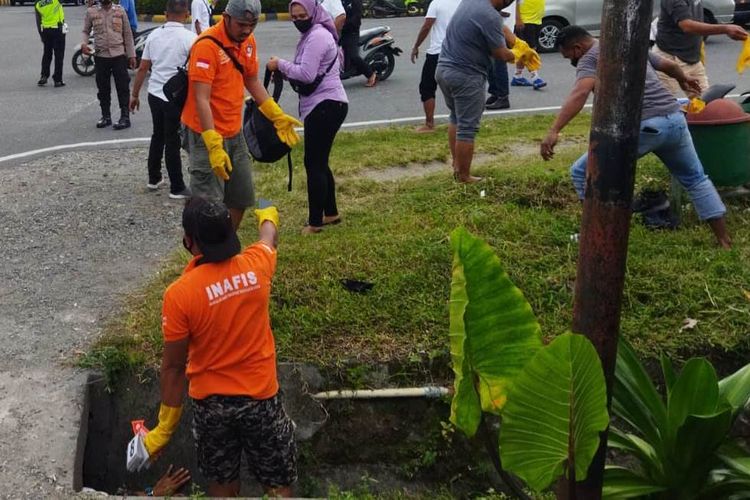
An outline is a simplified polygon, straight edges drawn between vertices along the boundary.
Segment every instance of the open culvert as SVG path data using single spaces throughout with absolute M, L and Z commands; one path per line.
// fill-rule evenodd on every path
M 449 399 L 443 398 L 410 397 L 362 399 L 340 399 L 316 400 L 311 395 L 326 389 L 324 380 L 315 369 L 300 365 L 280 364 L 279 373 L 286 409 L 297 425 L 299 476 L 294 492 L 299 496 L 326 496 L 331 490 L 367 493 L 407 493 L 430 497 L 432 491 L 459 497 L 483 492 L 498 482 L 480 444 L 467 441 L 447 425 L 450 411 Z M 159 402 L 158 373 L 125 377 L 109 392 L 103 382 L 94 377 L 89 385 L 87 430 L 82 482 L 85 487 L 113 494 L 132 494 L 153 485 L 170 464 L 189 468 L 193 480 L 182 493 L 206 491 L 206 482 L 198 471 L 191 432 L 192 410 L 188 399 L 178 430 L 161 458 L 146 472 L 128 473 L 125 467 L 125 447 L 132 436 L 131 420 L 145 419 L 147 426 L 153 426 Z M 243 484 L 242 495 L 262 496 L 261 488 L 243 467 L 241 479 Z

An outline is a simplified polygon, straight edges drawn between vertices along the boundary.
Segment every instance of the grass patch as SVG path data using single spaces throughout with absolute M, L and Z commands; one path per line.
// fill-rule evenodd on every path
M 554 161 L 544 163 L 535 151 L 553 117 L 535 116 L 484 121 L 477 144 L 477 152 L 496 155 L 476 171 L 489 179 L 478 186 L 456 185 L 446 171 L 423 177 L 384 182 L 358 177 L 362 171 L 445 159 L 448 153 L 444 129 L 433 135 L 417 135 L 405 128 L 339 133 L 330 163 L 339 179 L 338 200 L 344 223 L 311 237 L 299 235 L 307 210 L 303 175 L 298 176 L 293 193 L 286 193 L 285 164 L 256 166 L 256 193 L 275 201 L 281 212 L 279 260 L 272 298 L 271 316 L 280 359 L 311 362 L 323 367 L 339 367 L 346 364 L 439 359 L 444 366 L 448 358 L 448 303 L 451 261 L 448 233 L 461 224 L 489 241 L 513 279 L 531 303 L 548 337 L 568 330 L 572 315 L 572 293 L 578 247 L 569 237 L 580 227 L 580 209 L 568 177 L 569 164 L 587 148 L 588 116 L 573 121 Z M 621 328 L 642 355 L 652 357 L 664 352 L 676 358 L 694 354 L 747 358 L 750 327 L 750 302 L 745 291 L 750 289 L 750 200 L 730 200 L 728 223 L 737 247 L 732 252 L 719 251 L 708 228 L 697 220 L 692 209 L 685 209 L 682 227 L 675 232 L 652 232 L 633 220 Z M 95 367 L 97 358 L 111 359 L 113 349 L 126 352 L 127 366 L 158 363 L 161 344 L 160 323 L 161 294 L 186 260 L 182 254 L 174 258 L 143 292 L 130 300 L 122 317 L 115 321 L 84 361 Z M 636 186 L 668 186 L 667 172 L 654 156 L 640 161 Z M 364 295 L 349 293 L 339 282 L 345 277 L 375 282 L 374 290 Z M 254 240 L 257 230 L 249 214 L 239 235 L 246 244 Z M 295 149 L 296 171 L 303 172 L 302 148 Z M 686 317 L 699 320 L 694 329 L 679 330 Z

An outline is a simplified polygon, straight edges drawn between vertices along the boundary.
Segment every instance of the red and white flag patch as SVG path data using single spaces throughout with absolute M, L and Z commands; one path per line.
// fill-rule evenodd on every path
M 199 58 L 196 63 L 196 67 L 198 68 L 205 69 L 209 69 L 210 67 L 210 60 L 206 59 Z

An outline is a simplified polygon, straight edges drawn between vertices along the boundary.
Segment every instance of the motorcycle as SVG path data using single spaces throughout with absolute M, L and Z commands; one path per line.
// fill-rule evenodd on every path
M 402 5 L 393 0 L 371 0 L 367 11 L 370 17 L 376 18 L 391 17 L 396 17 L 404 15 L 413 16 L 419 15 L 426 12 L 429 0 L 404 0 Z
M 81 44 L 76 45 L 71 62 L 73 68 L 76 73 L 82 76 L 92 76 L 95 72 L 95 63 L 94 56 L 96 52 L 94 45 L 94 38 L 91 34 L 89 37 L 88 46 L 94 49 L 94 54 L 87 55 L 82 52 Z M 136 55 L 137 65 L 139 65 L 148 35 L 158 27 L 152 27 L 134 34 L 134 46 Z
M 378 81 L 384 81 L 390 76 L 394 69 L 395 65 L 395 56 L 402 54 L 402 49 L 395 46 L 395 41 L 391 35 L 389 26 L 380 26 L 373 28 L 360 31 L 358 47 L 364 61 L 377 75 Z M 342 81 L 360 74 L 354 67 L 342 69 L 340 75 Z

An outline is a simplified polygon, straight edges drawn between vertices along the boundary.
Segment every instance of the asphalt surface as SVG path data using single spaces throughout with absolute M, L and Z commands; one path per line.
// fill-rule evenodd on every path
M 66 19 L 70 27 L 65 56 L 64 76 L 67 86 L 63 88 L 37 87 L 42 47 L 34 27 L 33 6 L 0 7 L 0 90 L 0 122 L 3 132 L 0 136 L 0 157 L 58 145 L 149 136 L 152 130 L 147 105 L 133 117 L 133 127 L 127 131 L 98 130 L 93 126 L 99 116 L 94 77 L 80 77 L 73 72 L 70 61 L 76 44 L 80 42 L 85 7 L 65 5 Z M 386 24 L 391 26 L 396 43 L 405 53 L 397 59 L 395 71 L 389 79 L 372 89 L 364 88 L 364 78 L 359 77 L 343 82 L 351 102 L 346 123 L 363 122 L 420 116 L 422 111 L 417 89 L 420 76 L 422 58 L 414 65 L 408 57 L 422 18 L 399 18 L 395 19 L 364 19 L 363 28 Z M 539 91 L 523 88 L 511 88 L 511 105 L 514 110 L 552 106 L 557 106 L 563 101 L 573 81 L 574 71 L 559 54 L 543 54 L 542 76 L 550 83 L 546 89 Z M 709 77 L 713 83 L 734 82 L 741 91 L 750 89 L 750 71 L 739 77 L 733 67 L 741 46 L 725 37 L 713 37 L 707 45 Z M 261 60 L 266 61 L 270 56 L 291 57 L 299 35 L 290 22 L 272 21 L 259 24 L 256 32 Z M 282 106 L 292 114 L 296 111 L 297 97 L 287 88 L 281 100 Z M 438 98 L 437 114 L 448 112 L 442 100 Z M 140 23 L 140 30 L 154 24 Z M 113 105 L 117 102 L 113 91 Z

